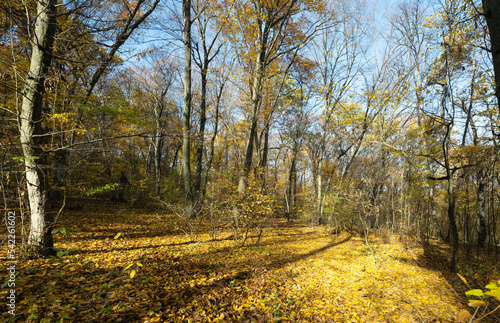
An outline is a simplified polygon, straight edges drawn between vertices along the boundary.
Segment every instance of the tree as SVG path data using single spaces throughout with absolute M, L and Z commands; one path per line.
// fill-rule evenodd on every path
M 42 167 L 47 163 L 40 144 L 43 139 L 42 118 L 42 110 L 44 102 L 44 81 L 51 62 L 51 56 L 56 30 L 56 0 L 39 0 L 37 4 L 37 19 L 31 45 L 32 50 L 28 74 L 23 92 L 22 105 L 19 117 L 20 129 L 20 137 L 23 153 L 26 175 L 28 195 L 31 214 L 31 225 L 28 243 L 35 255 L 46 256 L 53 252 L 53 242 L 51 232 L 52 215 L 49 208 L 48 195 L 48 183 Z
M 250 108 L 249 121 L 245 144 L 245 153 L 242 170 L 238 182 L 238 191 L 241 195 L 245 190 L 246 180 L 251 169 L 253 159 L 255 139 L 262 100 L 262 92 L 270 64 L 279 57 L 292 51 L 297 47 L 301 47 L 306 38 L 303 33 L 293 21 L 293 17 L 301 11 L 300 7 L 301 3 L 296 0 L 284 0 L 273 3 L 258 0 L 256 1 L 236 3 L 234 7 L 234 15 L 229 16 L 231 20 L 225 32 L 233 41 L 237 47 L 247 46 L 241 52 L 246 60 L 247 58 L 251 69 L 249 81 L 250 87 Z M 296 36 L 302 41 L 292 46 L 291 37 Z M 244 40 L 240 45 L 235 43 Z
M 482 0 L 484 15 L 485 16 L 489 32 L 491 43 L 491 53 L 493 60 L 493 66 L 495 74 L 495 90 L 494 92 L 497 98 L 497 101 L 500 102 L 500 27 L 498 24 L 500 17 L 500 2 L 495 0 Z
M 48 186 L 49 180 L 49 151 L 43 145 L 50 135 L 44 124 L 44 116 L 43 109 L 47 106 L 44 102 L 46 94 L 44 84 L 52 61 L 58 25 L 57 15 L 60 11 L 64 15 L 80 15 L 82 11 L 92 8 L 93 2 L 75 5 L 82 5 L 66 11 L 64 6 L 71 6 L 75 4 L 67 4 L 63 6 L 57 6 L 57 1 L 47 0 L 37 2 L 36 20 L 31 45 L 31 57 L 22 95 L 23 96 L 19 120 L 19 129 L 25 167 L 31 215 L 31 228 L 29 240 L 29 244 L 35 256 L 46 256 L 53 252 L 52 229 L 52 216 L 49 198 L 50 187 Z M 125 11 L 119 11 L 117 19 L 125 22 L 110 50 L 94 73 L 87 87 L 86 95 L 89 96 L 97 83 L 115 57 L 118 50 L 133 32 L 152 12 L 160 1 L 158 0 L 152 3 L 150 8 L 144 14 L 140 14 L 142 7 L 147 1 L 141 0 L 131 7 L 125 3 Z M 78 35 L 85 38 L 90 31 L 82 27 L 84 31 Z M 67 163 L 63 161 L 54 164 L 62 167 Z M 74 145 L 73 135 L 68 146 Z M 81 22 L 77 19 L 73 19 L 75 25 Z M 96 32 L 105 32 L 98 28 Z M 29 24 L 21 27 L 29 28 Z M 115 30 L 105 28 L 105 31 Z M 25 23 L 30 20 L 27 16 Z M 60 26 L 63 30 L 67 26 Z M 65 150 L 61 147 L 58 151 Z M 56 166 L 55 172 L 59 171 Z
M 195 200 L 192 183 L 191 182 L 191 164 L 190 160 L 191 140 L 190 141 L 192 92 L 191 91 L 192 82 L 191 75 L 191 48 L 192 44 L 191 39 L 191 27 L 192 23 L 191 18 L 191 0 L 183 0 L 183 7 L 182 7 L 184 26 L 183 30 L 184 52 L 184 99 L 183 122 L 183 168 L 184 186 L 186 197 L 186 217 L 191 219 L 194 215 L 194 204 Z
M 162 161 L 163 151 L 167 128 L 172 124 L 175 119 L 171 111 L 174 104 L 171 98 L 173 95 L 172 90 L 177 80 L 178 72 L 177 62 L 173 61 L 172 56 L 161 53 L 157 53 L 150 61 L 150 66 L 137 69 L 130 69 L 129 71 L 133 78 L 135 83 L 135 90 L 132 97 L 134 97 L 138 100 L 137 104 L 150 119 L 141 120 L 139 126 L 149 125 L 152 129 L 151 138 L 151 148 L 148 155 L 148 170 L 152 169 L 152 175 L 155 195 L 160 195 L 160 185 L 163 172 L 161 167 Z
M 317 160 L 316 187 L 316 216 L 319 221 L 323 215 L 325 182 L 324 173 L 324 165 L 327 152 L 327 139 L 332 117 L 337 113 L 343 101 L 360 75 L 364 63 L 362 60 L 367 48 L 363 42 L 368 35 L 367 24 L 362 23 L 364 11 L 362 2 L 347 2 L 340 2 L 338 6 L 325 13 L 322 19 L 326 20 L 327 24 L 313 42 L 315 59 L 319 67 L 320 78 L 319 93 L 322 97 L 324 103 L 319 146 L 319 154 Z M 346 153 L 350 148 L 341 153 Z
M 218 11 L 217 5 L 212 8 L 207 8 L 205 2 L 197 3 L 195 12 L 197 17 L 195 24 L 199 40 L 195 45 L 194 60 L 200 71 L 201 84 L 200 99 L 200 114 L 199 127 L 196 152 L 196 168 L 193 186 L 193 193 L 196 207 L 199 209 L 203 201 L 204 194 L 202 189 L 203 159 L 207 110 L 207 94 L 208 76 L 210 69 L 210 65 L 219 53 L 223 45 L 218 43 L 218 39 L 224 25 L 219 25 L 213 31 L 209 30 L 209 26 L 213 23 L 217 14 L 223 14 Z M 218 117 L 218 113 L 216 113 L 216 120 Z M 209 39 L 210 34 L 214 35 Z

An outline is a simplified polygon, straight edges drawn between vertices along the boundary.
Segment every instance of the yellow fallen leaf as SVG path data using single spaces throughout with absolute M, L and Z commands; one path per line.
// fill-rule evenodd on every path
M 480 300 L 469 300 L 469 301 L 468 305 L 472 307 L 486 306 L 486 303 L 484 301 Z
M 136 272 L 137 271 L 133 270 L 130 272 L 130 278 L 133 278 L 135 276 Z

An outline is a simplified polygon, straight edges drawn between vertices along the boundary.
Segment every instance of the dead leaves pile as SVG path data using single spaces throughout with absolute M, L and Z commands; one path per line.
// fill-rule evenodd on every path
M 400 243 L 385 244 L 374 239 L 368 247 L 363 239 L 343 233 L 336 237 L 321 228 L 275 226 L 266 230 L 258 246 L 236 247 L 233 239 L 211 241 L 209 234 L 199 234 L 193 242 L 186 235 L 173 233 L 168 217 L 136 214 L 127 211 L 117 212 L 111 210 L 107 213 L 90 215 L 78 214 L 67 216 L 63 225 L 76 229 L 71 236 L 56 236 L 56 246 L 63 250 L 78 249 L 57 260 L 52 259 L 24 260 L 18 265 L 16 318 L 7 313 L 6 301 L 1 304 L 1 320 L 16 319 L 23 322 L 248 322 L 454 322 L 457 314 L 468 303 L 465 295 L 456 292 L 442 273 L 422 265 L 423 251 L 420 247 L 406 248 Z M 230 233 L 220 232 L 219 237 L 227 237 Z M 2 300 L 6 295 L 6 288 L 2 288 Z

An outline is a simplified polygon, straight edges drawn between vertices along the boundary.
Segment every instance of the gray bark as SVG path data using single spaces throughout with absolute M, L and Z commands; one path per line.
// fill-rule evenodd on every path
M 55 35 L 56 25 L 56 0 L 42 0 L 37 2 L 37 17 L 32 45 L 32 51 L 29 70 L 23 92 L 22 105 L 20 115 L 20 137 L 24 158 L 26 174 L 28 195 L 31 214 L 31 225 L 28 243 L 35 256 L 46 256 L 53 253 L 53 241 L 51 233 L 52 219 L 48 198 L 46 170 L 43 169 L 45 156 L 40 145 L 41 140 L 39 136 L 43 134 L 42 123 L 42 113 L 45 77 L 51 62 L 51 53 Z
M 184 27 L 183 34 L 185 59 L 184 60 L 184 100 L 183 123 L 183 146 L 182 150 L 183 154 L 183 162 L 182 160 L 184 184 L 186 199 L 186 217 L 191 219 L 194 215 L 194 198 L 191 180 L 190 151 L 191 146 L 190 137 L 191 102 L 192 100 L 191 86 L 192 84 L 191 75 L 191 0 L 183 0 L 183 13 Z

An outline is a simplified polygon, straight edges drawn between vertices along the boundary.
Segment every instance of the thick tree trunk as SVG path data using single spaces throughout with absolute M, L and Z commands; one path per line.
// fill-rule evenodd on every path
M 491 51 L 493 59 L 493 63 L 495 78 L 495 94 L 497 98 L 498 102 L 500 102 L 500 25 L 498 22 L 500 18 L 500 2 L 496 0 L 482 0 L 483 5 L 484 13 L 488 27 L 491 40 Z
M 24 158 L 26 173 L 28 195 L 31 214 L 31 225 L 28 243 L 35 256 L 46 256 L 53 252 L 53 241 L 51 233 L 52 217 L 48 199 L 46 169 L 41 168 L 46 164 L 39 138 L 44 133 L 41 126 L 42 118 L 43 96 L 45 91 L 44 86 L 45 77 L 51 62 L 51 54 L 56 28 L 56 0 L 44 0 L 37 2 L 37 17 L 32 46 L 32 53 L 29 70 L 24 89 L 20 118 L 20 137 Z
M 194 215 L 194 197 L 192 189 L 191 179 L 190 150 L 191 145 L 190 140 L 191 99 L 191 19 L 191 0 L 183 0 L 184 38 L 184 49 L 185 53 L 184 68 L 184 100 L 183 123 L 183 163 L 182 161 L 183 171 L 184 185 L 186 197 L 186 217 L 191 219 Z

